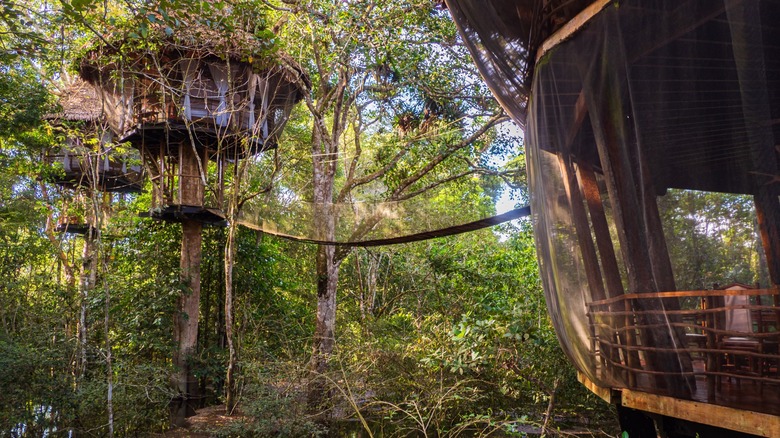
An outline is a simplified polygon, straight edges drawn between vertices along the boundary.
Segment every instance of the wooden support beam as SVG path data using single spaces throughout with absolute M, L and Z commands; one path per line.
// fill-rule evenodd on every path
M 654 20 L 648 20 L 648 25 L 646 29 L 638 29 L 634 31 L 636 35 L 641 35 L 646 38 L 641 39 L 628 56 L 632 62 L 654 51 L 675 41 L 725 12 L 724 2 L 718 1 L 685 1 L 676 3 L 668 3 L 677 7 L 668 12 L 661 18 Z M 657 22 L 663 22 L 669 31 L 663 32 L 657 32 Z M 741 2 L 745 0 L 735 0 Z
M 780 229 L 777 228 L 780 224 L 780 205 L 778 205 L 778 196 L 769 190 L 763 189 L 754 198 L 758 227 L 763 249 L 766 257 L 770 280 L 774 286 L 780 286 Z
M 171 401 L 171 422 L 178 426 L 186 425 L 186 418 L 194 415 L 200 401 L 198 381 L 192 370 L 192 358 L 197 352 L 197 347 L 201 284 L 202 234 L 202 223 L 186 219 L 182 224 L 182 242 L 180 264 L 180 273 L 182 282 L 187 288 L 180 293 L 177 305 L 177 312 L 174 316 L 174 341 L 177 346 L 173 358 L 173 363 L 176 369 L 172 377 L 172 382 L 176 395 Z
M 591 169 L 588 164 L 583 164 L 575 155 L 573 147 L 582 130 L 582 126 L 588 115 L 588 109 L 584 92 L 580 92 L 574 107 L 574 114 L 559 156 L 564 186 L 567 195 L 582 256 L 592 300 L 602 300 L 609 296 L 604 284 L 605 276 L 609 284 L 609 293 L 619 295 L 623 293 L 619 272 L 600 196 L 592 170 L 589 175 L 580 175 L 582 168 Z M 618 334 L 600 330 L 597 338 L 611 341 L 600 343 L 598 347 L 603 358 L 615 363 L 620 361 L 620 349 L 612 348 L 613 344 L 636 345 L 636 340 L 632 332 L 620 334 L 621 342 L 618 342 Z M 640 359 L 636 351 L 623 350 L 623 358 L 629 366 L 635 368 L 639 367 Z M 594 230 L 592 231 L 587 212 L 583 205 L 582 191 L 587 191 L 587 204 L 590 211 Z M 601 266 L 593 241 L 593 233 L 596 237 L 602 261 Z M 635 384 L 636 375 L 628 373 L 624 376 L 631 385 Z M 631 323 L 630 318 L 623 317 L 621 326 Z M 583 184 L 583 179 L 592 179 L 593 185 Z M 591 326 L 594 331 L 598 321 L 591 320 Z M 597 334 L 595 330 L 591 335 L 595 338 Z M 576 160 L 576 169 L 572 162 Z
M 589 390 L 600 398 L 608 403 L 615 403 L 619 402 L 619 392 L 613 390 L 608 388 L 604 388 L 599 386 L 592 381 L 585 375 L 578 371 L 577 376 L 578 381 L 582 384 Z
M 574 157 L 572 147 L 580 131 L 588 112 L 584 93 L 580 93 L 576 102 L 572 121 L 563 144 L 558 148 L 560 152 L 558 156 L 565 191 L 572 216 L 573 224 L 576 232 L 591 295 L 591 300 L 602 300 L 606 297 L 602 275 L 592 237 L 590 225 L 584 204 L 575 168 L 573 163 Z
M 569 39 L 587 23 L 592 18 L 600 12 L 612 2 L 612 0 L 597 0 L 590 5 L 578 14 L 543 42 L 537 51 L 536 60 L 537 62 L 550 50 L 559 44 Z
M 624 263 L 626 265 L 630 290 L 637 293 L 654 292 L 673 289 L 659 289 L 659 286 L 673 286 L 673 278 L 655 278 L 671 270 L 668 254 L 661 254 L 666 248 L 658 243 L 663 237 L 655 201 L 655 191 L 649 191 L 650 179 L 648 175 L 642 175 L 642 156 L 637 147 L 631 157 L 625 146 L 637 143 L 630 126 L 613 124 L 615 120 L 625 120 L 619 85 L 624 78 L 617 77 L 618 73 L 608 70 L 591 72 L 591 83 L 585 82 L 584 87 L 595 135 L 597 148 L 617 230 Z M 665 372 L 669 375 L 657 375 L 654 379 L 656 388 L 679 397 L 687 398 L 691 395 L 693 380 L 674 376 L 691 370 L 690 359 L 673 354 L 655 354 L 644 352 L 647 370 Z M 640 332 L 642 345 L 663 348 L 673 347 L 685 343 L 670 325 L 669 330 L 644 330 Z M 642 303 L 647 310 L 655 309 L 660 310 L 671 304 L 656 300 Z M 639 321 L 641 325 L 653 325 L 653 318 L 666 318 L 647 315 L 640 318 L 651 320 Z
M 578 372 L 578 380 L 589 390 L 607 402 L 646 412 L 743 433 L 752 434 L 763 437 L 780 437 L 780 417 L 773 415 L 700 402 L 680 399 L 626 389 L 614 389 L 601 387 L 582 374 Z
M 204 186 L 201 171 L 201 162 L 205 170 L 205 162 L 202 156 L 200 158 L 196 149 L 190 145 L 182 143 L 179 148 L 179 196 L 181 205 L 198 206 L 202 206 L 204 198 Z
M 605 293 L 603 281 L 587 215 L 577 179 L 573 166 L 570 160 L 571 156 L 565 157 L 559 156 L 559 164 L 563 178 L 563 182 L 579 246 L 591 296 L 590 300 L 602 300 L 607 298 Z
M 630 59 L 635 60 L 669 43 L 674 41 L 723 13 L 725 9 L 723 2 L 696 2 L 697 11 L 692 13 L 688 3 L 683 4 L 668 13 L 663 19 L 669 29 L 676 29 L 671 33 L 667 33 L 643 30 L 634 30 L 635 34 L 646 36 L 632 53 Z M 545 40 L 540 46 L 536 55 L 537 64 L 545 54 L 560 44 L 572 38 L 578 32 L 585 27 L 587 23 L 610 4 L 612 0 L 599 0 L 594 2 Z M 735 2 L 741 2 L 745 0 L 731 0 Z M 631 7 L 629 4 L 623 7 Z
M 590 165 L 582 164 L 578 166 L 579 181 L 588 207 L 593 227 L 596 243 L 600 257 L 608 298 L 618 297 L 624 294 L 624 290 L 614 247 L 601 195 L 594 170 Z

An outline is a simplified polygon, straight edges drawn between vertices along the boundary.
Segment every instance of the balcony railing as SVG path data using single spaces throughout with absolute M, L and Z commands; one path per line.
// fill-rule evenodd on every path
M 93 175 L 97 177 L 97 185 L 101 190 L 121 192 L 136 192 L 141 190 L 143 176 L 140 164 L 134 164 L 138 159 L 131 156 L 107 155 L 97 158 L 95 169 L 90 169 L 83 156 L 77 154 L 63 147 L 61 150 L 47 154 L 45 159 L 48 164 L 58 163 L 62 166 L 63 174 L 55 178 L 55 183 L 62 184 L 90 186 Z
M 778 409 L 777 390 L 780 384 L 780 289 L 747 289 L 743 290 L 711 290 L 629 294 L 589 303 L 588 312 L 590 327 L 591 352 L 596 357 L 598 377 L 611 381 L 625 382 L 625 386 L 656 393 L 654 378 L 666 374 L 695 383 L 695 391 L 691 394 L 692 398 L 710 402 L 720 399 L 722 394 L 728 392 L 735 403 L 740 401 L 743 382 L 751 385 L 743 394 L 760 394 L 756 403 L 764 403 L 760 410 L 771 411 Z M 691 365 L 667 370 L 651 366 L 659 358 L 678 358 L 678 363 Z M 660 346 L 648 341 L 650 334 L 667 330 L 674 341 Z M 765 385 L 774 385 L 773 391 L 764 391 Z

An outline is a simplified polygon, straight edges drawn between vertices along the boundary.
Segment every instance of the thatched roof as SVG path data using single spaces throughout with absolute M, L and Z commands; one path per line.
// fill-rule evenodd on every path
M 258 46 L 258 41 L 245 32 L 237 31 L 232 36 L 224 36 L 204 26 L 186 26 L 173 30 L 169 36 L 164 26 L 156 25 L 151 27 L 146 40 L 159 42 L 159 52 L 154 53 L 145 48 L 132 49 L 134 43 L 138 41 L 138 36 L 131 37 L 118 29 L 111 31 L 105 40 L 96 39 L 85 48 L 85 55 L 80 58 L 78 66 L 81 76 L 91 82 L 97 82 L 101 71 L 110 71 L 116 68 L 111 59 L 121 51 L 127 61 L 144 63 L 153 56 L 169 58 L 205 58 L 212 57 L 239 62 L 245 62 L 253 58 L 253 47 Z
M 130 34 L 119 29 L 109 30 L 108 35 L 104 40 L 96 39 L 90 46 L 86 47 L 81 57 L 77 57 L 78 70 L 81 77 L 95 85 L 112 87 L 115 94 L 118 90 L 111 79 L 111 74 L 121 69 L 129 73 L 145 72 L 151 67 L 161 66 L 165 70 L 179 59 L 192 58 L 207 60 L 229 60 L 234 63 L 240 63 L 248 66 L 257 73 L 269 73 L 290 84 L 289 86 L 297 90 L 295 102 L 301 101 L 306 90 L 311 89 L 311 80 L 301 65 L 289 55 L 274 49 L 271 41 L 264 41 L 252 34 L 239 28 L 226 32 L 208 27 L 196 22 L 190 25 L 184 22 L 174 29 L 163 25 L 161 20 L 150 26 L 145 41 L 156 41 L 159 48 L 155 53 L 148 50 L 149 44 L 138 45 L 137 34 L 130 38 Z M 123 63 L 121 67 L 115 60 L 121 51 Z M 169 71 L 177 76 L 178 72 Z
M 295 100 L 296 104 L 303 98 L 303 94 L 306 90 L 310 90 L 312 86 L 311 79 L 300 64 L 291 56 L 283 52 L 277 52 L 275 56 L 280 64 L 273 69 L 280 69 L 283 79 L 298 88 L 298 96 Z
M 127 69 L 141 71 L 151 64 L 151 60 L 155 57 L 161 61 L 174 61 L 181 58 L 218 59 L 249 65 L 257 73 L 277 70 L 284 80 L 301 88 L 310 88 L 311 82 L 301 66 L 288 55 L 277 51 L 271 38 L 263 39 L 237 26 L 228 30 L 209 27 L 196 18 L 169 16 L 167 22 L 177 22 L 175 27 L 170 26 L 159 16 L 152 15 L 153 20 L 149 20 L 147 16 L 140 20 L 147 25 L 147 31 L 142 41 L 135 28 L 109 28 L 102 39 L 96 39 L 83 50 L 83 55 L 76 58 L 80 75 L 88 81 L 97 84 L 102 76 L 119 68 L 112 60 L 121 50 Z M 156 45 L 159 49 L 155 53 L 148 50 Z
M 56 93 L 59 97 L 58 104 L 61 110 L 55 113 L 49 114 L 45 118 L 52 120 L 87 121 L 95 121 L 102 115 L 102 104 L 100 96 L 94 86 L 79 78 L 67 78 L 67 82 L 62 89 Z

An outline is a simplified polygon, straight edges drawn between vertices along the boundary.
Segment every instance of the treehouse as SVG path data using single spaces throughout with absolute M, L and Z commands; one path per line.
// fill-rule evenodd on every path
M 237 161 L 277 147 L 278 138 L 294 105 L 302 99 L 302 86 L 308 85 L 308 79 L 297 64 L 285 55 L 269 52 L 264 43 L 249 33 L 236 29 L 229 37 L 200 25 L 182 27 L 169 36 L 160 25 L 149 31 L 158 38 L 159 48 L 151 52 L 145 49 L 123 51 L 121 67 L 116 61 L 119 57 L 116 50 L 102 46 L 88 52 L 81 62 L 80 73 L 86 80 L 99 86 L 106 98 L 113 128 L 122 139 L 140 151 L 152 183 L 152 215 L 165 220 L 195 220 L 205 223 L 218 223 L 224 221 L 221 212 L 226 168 Z
M 645 0 L 599 1 L 447 0 L 448 6 L 485 79 L 506 110 L 525 128 L 529 185 L 539 261 L 549 311 L 563 349 L 589 389 L 617 406 L 621 424 L 631 437 L 661 436 L 780 436 L 780 147 L 780 0 Z
M 54 125 L 64 131 L 65 142 L 60 148 L 46 153 L 44 159 L 49 164 L 57 164 L 62 170 L 53 176 L 53 182 L 71 188 L 79 187 L 94 188 L 101 191 L 125 193 L 140 191 L 143 177 L 138 152 L 119 153 L 112 144 L 113 136 L 110 131 L 101 127 L 103 120 L 100 97 L 93 86 L 77 78 L 61 93 L 59 101 L 61 111 L 47 117 Z
M 310 85 L 300 66 L 286 56 L 273 51 L 270 42 L 232 25 L 235 20 L 226 7 L 224 21 L 232 24 L 222 29 L 207 27 L 195 18 L 180 18 L 175 29 L 163 25 L 163 17 L 141 17 L 144 26 L 150 24 L 144 43 L 139 46 L 137 39 L 120 37 L 122 30 L 111 31 L 108 39 L 88 49 L 80 61 L 80 75 L 99 88 L 103 97 L 103 109 L 114 132 L 139 151 L 152 184 L 152 216 L 161 220 L 182 222 L 181 278 L 187 289 L 179 298 L 177 315 L 174 319 L 173 336 L 177 346 L 172 359 L 177 371 L 171 380 L 178 394 L 171 401 L 171 420 L 174 425 L 182 426 L 202 403 L 199 383 L 191 367 L 197 349 L 203 224 L 224 224 L 223 203 L 225 182 L 237 168 L 238 161 L 276 147 L 279 136 L 295 103 L 301 100 Z

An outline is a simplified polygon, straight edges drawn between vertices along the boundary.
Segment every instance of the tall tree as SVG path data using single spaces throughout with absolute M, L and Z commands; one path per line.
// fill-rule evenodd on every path
M 288 0 L 283 2 L 264 2 L 277 12 L 277 26 L 288 50 L 305 62 L 313 82 L 305 100 L 311 132 L 308 145 L 311 163 L 311 196 L 315 238 L 322 241 L 336 241 L 340 205 L 361 199 L 361 191 L 373 193 L 372 199 L 387 202 L 409 201 L 443 185 L 477 173 L 490 173 L 485 158 L 500 141 L 495 127 L 508 120 L 470 66 L 467 51 L 459 44 L 454 27 L 446 13 L 427 0 L 391 1 L 361 0 L 346 2 Z M 340 265 L 352 250 L 331 245 L 320 245 L 316 256 L 317 310 L 311 362 L 310 404 L 317 407 L 325 394 L 324 381 L 315 377 L 327 372 L 329 358 L 334 349 L 337 294 Z M 368 216 L 352 224 L 350 239 L 359 240 L 382 219 L 378 216 Z

